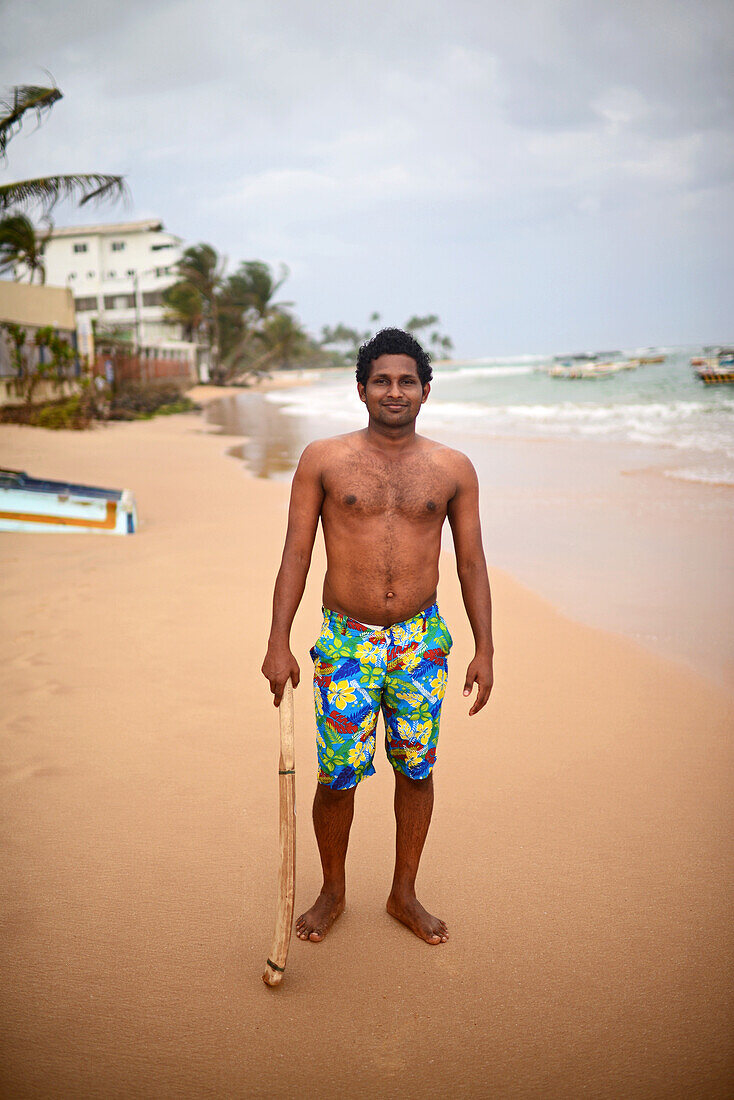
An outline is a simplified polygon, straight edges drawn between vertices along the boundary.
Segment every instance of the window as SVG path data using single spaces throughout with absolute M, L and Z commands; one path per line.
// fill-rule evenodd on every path
M 118 252 L 124 250 L 125 246 L 125 242 L 121 241 L 113 241 L 111 244 L 111 250 L 114 252 Z
M 126 273 L 127 277 L 134 277 L 135 275 L 135 270 L 133 269 L 128 269 Z
M 174 244 L 168 243 L 156 243 L 151 245 L 151 251 L 158 251 L 172 248 Z
M 134 308 L 135 304 L 135 299 L 133 294 L 124 294 L 122 295 L 105 295 L 104 300 L 105 309 L 113 310 L 128 309 Z
M 97 309 L 97 299 L 94 297 L 81 297 L 75 299 L 75 307 L 77 311 L 83 312 Z
M 143 306 L 159 306 L 163 304 L 163 297 L 162 292 L 159 291 L 143 292 Z
M 86 243 L 73 243 L 73 253 L 84 253 L 88 251 L 88 247 Z
M 108 278 L 115 278 L 116 276 L 116 272 L 114 271 L 109 271 L 108 274 Z
M 75 272 L 71 272 L 68 277 L 69 280 L 75 280 L 77 276 Z
M 95 277 L 95 272 L 93 271 L 88 271 L 87 274 L 87 279 L 91 279 Z
M 155 273 L 156 277 L 161 277 L 165 276 L 169 274 L 169 267 L 155 267 Z

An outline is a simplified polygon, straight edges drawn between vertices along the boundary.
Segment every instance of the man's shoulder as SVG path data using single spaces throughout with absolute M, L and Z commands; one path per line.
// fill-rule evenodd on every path
M 419 436 L 421 448 L 427 457 L 456 473 L 467 472 L 474 469 L 469 457 L 461 451 L 424 436 Z
M 305 447 L 301 457 L 301 463 L 322 464 L 336 458 L 343 457 L 345 453 L 359 449 L 363 431 L 356 431 L 335 436 L 314 440 Z

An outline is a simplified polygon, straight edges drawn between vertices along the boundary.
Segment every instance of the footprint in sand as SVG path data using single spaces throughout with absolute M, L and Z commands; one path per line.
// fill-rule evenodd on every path
M 5 765 L 0 768 L 0 785 L 9 786 L 22 782 L 27 779 L 53 777 L 63 774 L 65 770 L 55 765 L 45 765 L 35 763 L 23 765 Z
M 4 724 L 4 730 L 8 733 L 26 735 L 33 724 L 32 720 L 29 716 L 23 715 L 18 715 L 7 720 Z
M 9 659 L 7 663 L 9 667 L 16 669 L 37 668 L 51 665 L 51 661 L 34 651 L 29 653 L 19 654 Z
M 69 694 L 72 690 L 69 685 L 55 679 L 45 679 L 35 684 L 28 692 L 30 695 L 39 697 L 58 696 Z

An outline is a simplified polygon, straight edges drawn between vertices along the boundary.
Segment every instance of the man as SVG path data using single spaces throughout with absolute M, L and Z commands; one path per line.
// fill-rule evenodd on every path
M 293 479 L 285 548 L 274 591 L 272 628 L 262 669 L 278 707 L 288 678 L 297 687 L 301 672 L 289 644 L 291 624 L 303 593 L 319 518 L 323 528 L 328 561 L 323 590 L 323 628 L 313 650 L 319 772 L 312 816 L 323 869 L 323 886 L 316 903 L 295 922 L 298 938 L 320 942 L 345 906 L 345 862 L 357 784 L 372 773 L 377 715 L 382 708 L 386 731 L 386 751 L 395 774 L 396 862 L 387 911 L 430 945 L 448 941 L 446 923 L 427 912 L 415 896 L 415 879 L 433 808 L 433 769 L 451 637 L 436 605 L 441 530 L 446 516 L 452 529 L 461 591 L 477 648 L 465 678 L 464 697 L 477 685 L 478 693 L 468 714 L 474 715 L 486 705 L 493 683 L 490 589 L 481 541 L 477 476 L 465 455 L 416 434 L 415 421 L 430 392 L 431 360 L 412 336 L 398 329 L 384 329 L 359 349 L 356 372 L 358 391 L 369 415 L 366 429 L 311 443 L 304 451 Z

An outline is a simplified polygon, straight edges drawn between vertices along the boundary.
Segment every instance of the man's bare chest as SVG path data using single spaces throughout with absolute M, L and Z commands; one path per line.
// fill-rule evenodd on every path
M 449 499 L 455 490 L 450 478 L 435 462 L 428 461 L 385 464 L 367 461 L 347 461 L 328 470 L 324 477 L 325 500 L 324 511 L 344 517 L 403 517 L 407 519 L 430 521 L 445 517 Z

